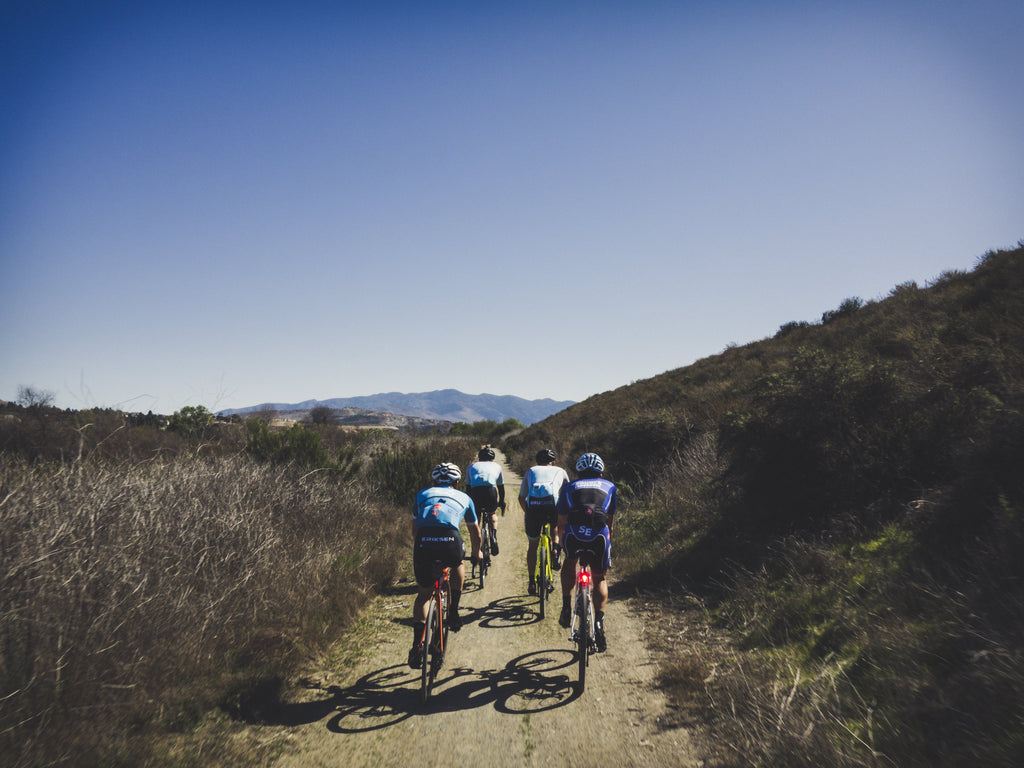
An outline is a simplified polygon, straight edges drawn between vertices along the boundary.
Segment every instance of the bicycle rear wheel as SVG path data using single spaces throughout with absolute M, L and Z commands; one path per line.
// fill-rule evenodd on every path
M 432 687 L 436 670 L 435 662 L 439 652 L 438 646 L 439 640 L 439 615 L 436 601 L 432 598 L 429 603 L 428 613 L 423 641 L 423 649 L 421 669 L 421 702 L 425 704 L 430 700 Z
M 546 615 L 546 605 L 548 594 L 548 574 L 550 569 L 549 560 L 550 555 L 546 537 L 541 539 L 538 555 L 538 573 L 537 586 L 539 598 L 539 615 L 542 620 Z
M 592 626 L 592 614 L 590 594 L 586 591 L 581 591 L 577 600 L 578 623 L 577 632 L 578 674 L 580 693 L 585 689 L 587 667 L 589 660 Z
M 484 588 L 490 562 L 491 552 L 490 523 L 484 523 L 481 527 L 482 541 L 481 554 L 482 554 L 480 562 L 477 567 L 480 581 L 480 590 Z

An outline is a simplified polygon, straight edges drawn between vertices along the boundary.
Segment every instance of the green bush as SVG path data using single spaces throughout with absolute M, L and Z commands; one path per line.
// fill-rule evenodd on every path
M 330 468 L 334 466 L 329 459 L 317 432 L 300 425 L 296 424 L 285 430 L 274 431 L 260 419 L 253 418 L 246 421 L 247 438 L 246 452 L 256 460 L 282 464 L 293 463 L 300 467 L 308 469 Z

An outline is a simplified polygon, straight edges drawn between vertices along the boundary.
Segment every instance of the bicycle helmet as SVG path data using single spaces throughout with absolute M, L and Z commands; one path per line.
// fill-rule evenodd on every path
M 548 447 L 537 452 L 535 459 L 538 464 L 544 464 L 552 462 L 556 460 L 556 455 L 554 451 Z
M 478 451 L 478 459 L 482 461 L 493 461 L 496 455 L 494 450 L 490 446 L 486 446 Z
M 588 452 L 581 455 L 577 462 L 575 468 L 578 473 L 590 472 L 599 474 L 603 473 L 605 466 L 603 460 L 595 453 Z
M 431 477 L 432 481 L 439 485 L 453 485 L 459 481 L 462 476 L 460 468 L 453 463 L 445 462 L 435 466 L 431 471 Z

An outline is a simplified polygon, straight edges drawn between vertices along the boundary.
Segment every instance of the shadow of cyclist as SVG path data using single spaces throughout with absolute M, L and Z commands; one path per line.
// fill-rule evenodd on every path
M 400 665 L 378 670 L 365 676 L 346 689 L 331 687 L 332 697 L 319 705 L 329 704 L 337 713 L 326 723 L 329 731 L 341 734 L 372 732 L 398 724 L 412 717 L 444 712 L 455 712 L 490 706 L 503 713 L 513 715 L 546 711 L 567 705 L 579 697 L 579 693 L 565 670 L 574 664 L 574 654 L 566 649 L 532 652 L 512 660 L 501 669 L 477 671 L 455 667 L 441 670 L 434 686 L 431 702 L 425 705 L 419 701 L 419 673 Z
M 472 624 L 488 629 L 505 629 L 519 627 L 539 622 L 540 618 L 534 609 L 536 598 L 525 596 L 513 596 L 495 600 L 483 607 L 473 608 L 463 605 L 460 611 L 464 626 Z M 390 619 L 393 624 L 412 627 L 412 619 L 404 616 L 394 616 Z

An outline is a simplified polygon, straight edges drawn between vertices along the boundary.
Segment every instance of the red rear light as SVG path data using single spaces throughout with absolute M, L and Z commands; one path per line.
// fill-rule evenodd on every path
M 585 586 L 589 586 L 591 581 L 591 576 L 589 572 L 583 571 L 579 574 L 578 580 L 580 585 Z

